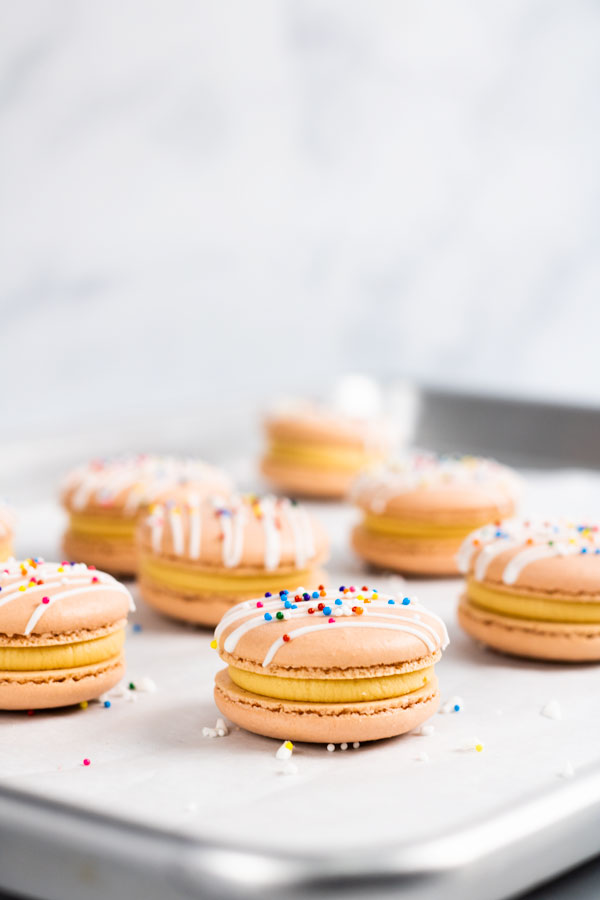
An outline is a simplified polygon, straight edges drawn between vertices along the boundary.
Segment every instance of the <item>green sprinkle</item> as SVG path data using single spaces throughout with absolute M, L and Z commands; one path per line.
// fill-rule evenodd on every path
M 276 618 L 280 620 L 284 618 L 283 612 L 279 611 L 276 615 Z

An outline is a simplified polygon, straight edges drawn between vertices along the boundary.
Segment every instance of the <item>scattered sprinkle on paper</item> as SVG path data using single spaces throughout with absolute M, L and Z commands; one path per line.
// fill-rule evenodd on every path
M 335 750 L 335 745 L 332 743 L 330 743 L 326 745 L 326 748 L 328 752 L 334 752 Z
M 292 755 L 294 747 L 292 742 L 288 740 L 282 743 L 278 749 L 275 755 L 277 760 L 289 760 Z
M 144 692 L 153 693 L 157 691 L 157 686 L 153 679 L 146 676 L 136 681 L 135 685 L 135 689 L 140 692 Z
M 461 696 L 457 696 L 452 697 L 443 704 L 439 711 L 442 714 L 448 714 L 462 712 L 464 709 L 464 702 Z
M 484 748 L 483 742 L 479 739 L 475 737 L 472 737 L 465 739 L 459 748 L 461 751 L 470 752 L 470 751 L 477 752 L 482 752 Z
M 202 735 L 205 737 L 212 738 L 223 737 L 229 735 L 229 730 L 222 718 L 218 718 L 214 727 L 205 726 L 202 730 Z
M 415 730 L 414 734 L 418 736 L 431 736 L 435 731 L 435 726 L 428 724 L 424 724 Z
M 541 708 L 540 713 L 541 715 L 553 720 L 562 720 L 562 711 L 559 702 L 555 699 L 551 699 Z

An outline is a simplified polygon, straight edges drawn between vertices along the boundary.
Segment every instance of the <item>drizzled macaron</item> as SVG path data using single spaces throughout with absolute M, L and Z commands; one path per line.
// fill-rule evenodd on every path
M 216 630 L 213 645 L 228 667 L 216 674 L 215 701 L 220 711 L 235 723 L 252 732 L 275 738 L 314 742 L 339 742 L 371 740 L 396 736 L 418 726 L 436 711 L 440 699 L 434 667 L 449 639 L 442 619 L 419 604 L 414 598 L 384 594 L 369 587 L 341 586 L 336 590 L 320 586 L 315 589 L 285 590 L 237 605 L 225 615 Z
M 7 710 L 47 708 L 68 705 L 95 698 L 112 687 L 123 677 L 125 670 L 123 648 L 127 615 L 133 604 L 128 590 L 111 576 L 82 564 L 46 562 L 39 558 L 3 563 L 0 567 L 0 709 Z
M 271 413 L 264 422 L 267 445 L 261 464 L 261 472 L 277 488 L 293 495 L 335 498 L 344 496 L 357 474 L 367 466 L 379 461 L 391 451 L 392 439 L 389 424 L 381 419 L 351 416 L 316 404 L 290 405 L 284 409 Z
M 463 542 L 458 558 L 460 569 L 466 576 L 466 586 L 457 611 L 460 624 L 471 636 L 496 649 L 511 654 L 541 659 L 569 661 L 600 661 L 600 538 L 598 526 L 559 521 L 539 523 L 517 520 L 488 525 L 476 531 Z
M 228 609 L 240 600 L 283 585 L 291 586 L 314 578 L 328 554 L 328 540 L 321 526 L 309 515 L 304 507 L 285 498 L 245 496 L 215 497 L 177 503 L 157 504 L 139 527 L 140 591 L 147 603 L 169 616 L 194 623 L 214 626 Z
M 138 518 L 146 513 L 150 503 L 170 497 L 174 491 L 185 489 L 200 495 L 214 491 L 227 492 L 231 489 L 229 479 L 222 471 L 197 460 L 145 455 L 107 460 L 94 461 L 75 470 L 66 478 L 62 492 L 62 502 L 69 515 L 69 523 L 63 539 L 63 551 L 69 558 L 78 559 L 122 575 L 133 575 L 137 570 L 135 529 Z
M 487 522 L 513 514 L 518 493 L 518 478 L 511 470 L 492 460 L 468 456 L 438 456 L 428 453 L 416 453 L 402 459 L 388 463 L 360 477 L 353 490 L 353 496 L 363 515 L 362 521 L 354 528 L 352 540 L 355 550 L 363 559 L 382 568 L 421 574 L 448 575 L 457 573 L 456 554 L 463 539 L 475 528 Z

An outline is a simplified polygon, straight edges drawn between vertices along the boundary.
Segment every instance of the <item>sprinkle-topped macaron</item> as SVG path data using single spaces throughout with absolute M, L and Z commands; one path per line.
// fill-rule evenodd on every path
M 162 500 L 181 499 L 182 495 L 201 496 L 214 491 L 229 492 L 231 487 L 228 477 L 220 470 L 198 460 L 147 455 L 94 461 L 73 471 L 65 480 L 62 492 L 62 502 L 69 515 L 69 526 L 64 536 L 63 545 L 65 554 L 71 558 L 77 558 L 119 574 L 130 575 L 137 571 L 137 556 L 135 542 L 135 529 L 138 518 L 146 514 L 149 504 Z
M 316 590 L 298 589 L 238 604 L 224 616 L 215 632 L 216 649 L 228 668 L 217 673 L 214 698 L 221 712 L 241 727 L 263 735 L 285 739 L 318 742 L 364 741 L 394 736 L 413 729 L 435 712 L 440 701 L 434 667 L 449 639 L 443 621 L 412 598 L 382 594 L 372 588 L 349 586 L 337 590 L 321 586 Z
M 126 619 L 133 602 L 128 590 L 110 575 L 79 563 L 48 563 L 38 557 L 21 561 L 12 560 L 0 564 L 0 709 L 34 709 L 76 704 L 95 698 L 111 688 L 123 677 L 125 668 L 123 653 Z
M 387 569 L 424 574 L 456 574 L 457 568 L 455 556 L 463 539 L 475 528 L 491 520 L 513 515 L 520 482 L 514 472 L 495 461 L 471 456 L 438 456 L 428 453 L 415 453 L 364 474 L 358 480 L 353 490 L 354 499 L 363 512 L 363 519 L 353 532 L 353 545 L 358 554 L 369 562 Z
M 600 531 L 596 524 L 555 521 L 536 522 L 512 520 L 487 525 L 468 536 L 458 554 L 459 568 L 466 576 L 466 589 L 459 606 L 458 615 L 460 624 L 470 635 L 494 648 L 508 653 L 535 658 L 568 661 L 585 661 L 600 660 Z
M 148 603 L 169 616 L 191 622 L 214 626 L 228 609 L 239 600 L 255 596 L 260 590 L 267 595 L 261 601 L 266 615 L 269 608 L 267 600 L 276 590 L 318 577 L 317 569 L 328 555 L 328 540 L 323 530 L 303 506 L 284 498 L 239 495 L 228 498 L 212 497 L 193 504 L 156 505 L 139 527 L 140 565 L 140 591 Z
M 304 401 L 289 402 L 269 414 L 265 421 L 265 429 L 268 445 L 261 463 L 262 474 L 276 487 L 289 493 L 304 496 L 335 498 L 344 496 L 357 474 L 367 466 L 381 460 L 392 450 L 393 430 L 387 421 L 375 415 L 357 415 L 329 404 Z

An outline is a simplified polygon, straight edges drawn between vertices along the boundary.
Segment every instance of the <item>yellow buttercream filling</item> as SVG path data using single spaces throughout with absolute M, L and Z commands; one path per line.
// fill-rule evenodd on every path
M 121 629 L 108 635 L 85 641 L 68 644 L 28 647 L 0 647 L 0 671 L 32 671 L 75 668 L 105 661 L 118 655 L 124 643 L 125 631 Z
M 270 447 L 268 455 L 270 459 L 279 462 L 288 462 L 311 466 L 353 471 L 361 468 L 370 462 L 377 460 L 380 456 L 357 448 L 335 446 L 316 444 L 301 444 L 278 441 L 273 441 Z
M 460 540 L 470 534 L 480 523 L 441 524 L 429 522 L 408 521 L 389 516 L 366 514 L 363 523 L 366 530 L 387 535 L 410 538 L 437 539 L 445 539 Z
M 572 623 L 600 623 L 600 602 L 579 602 L 565 598 L 545 599 L 526 596 L 494 589 L 470 579 L 467 585 L 467 597 L 476 606 L 494 613 L 516 618 L 540 621 Z
M 73 534 L 89 537 L 95 537 L 113 540 L 134 540 L 136 520 L 102 515 L 95 516 L 76 513 L 70 513 L 70 529 Z
M 302 584 L 311 582 L 313 572 L 308 569 L 295 571 L 288 574 L 266 573 L 257 575 L 237 574 L 232 569 L 226 574 L 215 574 L 192 570 L 173 563 L 168 563 L 143 557 L 140 564 L 140 573 L 155 582 L 168 588 L 174 588 L 200 594 L 209 592 L 217 594 L 254 593 L 261 594 L 266 591 L 278 591 L 286 588 L 293 589 Z
M 261 674 L 229 666 L 229 674 L 233 682 L 245 690 L 263 696 L 284 700 L 333 703 L 371 701 L 398 697 L 412 692 L 424 686 L 431 680 L 434 670 L 433 666 L 410 672 L 380 677 L 335 679 L 292 678 Z

